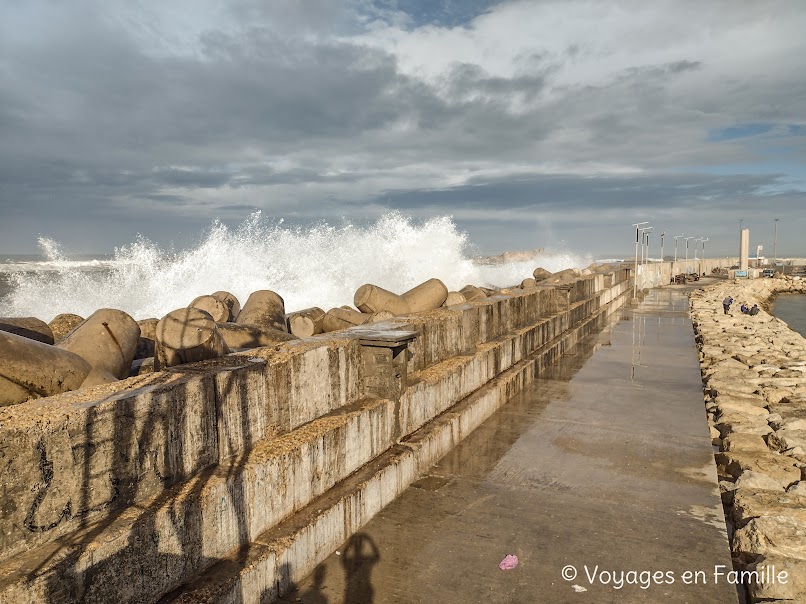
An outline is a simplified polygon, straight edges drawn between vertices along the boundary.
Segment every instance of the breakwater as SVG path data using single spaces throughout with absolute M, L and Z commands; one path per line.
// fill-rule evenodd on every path
M 750 583 L 746 585 L 751 602 L 770 601 L 806 601 L 806 425 L 806 340 L 782 321 L 762 310 L 755 316 L 740 313 L 739 304 L 746 303 L 764 308 L 771 296 L 785 292 L 806 293 L 806 280 L 787 277 L 736 282 L 726 281 L 692 293 L 690 299 L 703 376 L 706 409 L 711 428 L 723 502 L 729 527 L 734 565 L 737 570 L 749 570 L 774 565 L 776 570 L 787 572 L 790 579 L 787 583 Z M 723 300 L 729 296 L 735 300 L 728 313 L 724 313 Z
M 554 284 L 531 284 L 454 306 L 403 315 L 377 323 L 289 341 L 32 401 L 0 409 L 4 493 L 0 553 L 0 602 L 178 601 L 256 602 L 271 599 L 309 571 L 430 466 L 542 370 L 629 300 L 632 291 L 628 268 L 584 276 L 569 275 Z
M 726 258 L 696 259 L 639 264 L 637 272 L 637 286 L 639 290 L 668 285 L 675 276 L 681 274 L 688 274 L 711 275 L 714 269 L 724 269 L 738 263 L 738 257 L 724 257 Z

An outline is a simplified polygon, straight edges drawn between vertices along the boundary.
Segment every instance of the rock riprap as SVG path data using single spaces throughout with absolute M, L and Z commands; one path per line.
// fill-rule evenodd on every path
M 775 564 L 776 568 L 800 573 L 806 570 L 806 340 L 782 321 L 762 310 L 755 316 L 741 313 L 740 304 L 766 306 L 774 295 L 785 292 L 806 293 L 806 281 L 789 277 L 720 283 L 691 293 L 690 301 L 703 379 L 706 408 L 714 444 L 720 448 L 716 460 L 727 518 L 734 528 L 731 545 L 736 566 L 741 570 Z M 773 601 L 806 602 L 806 584 L 801 577 L 792 576 L 786 584 L 751 584 L 747 586 L 750 602 Z M 728 315 L 724 313 L 722 302 L 729 295 L 735 300 Z

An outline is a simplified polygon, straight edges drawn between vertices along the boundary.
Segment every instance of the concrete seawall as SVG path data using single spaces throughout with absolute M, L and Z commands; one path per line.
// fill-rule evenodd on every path
M 581 338 L 595 330 L 633 296 L 630 269 L 586 276 L 566 285 L 549 285 L 269 347 L 0 409 L 0 453 L 3 490 L 0 529 L 0 602 L 263 602 L 277 596 L 316 565 L 506 401 Z M 642 266 L 639 285 L 650 287 L 684 270 L 670 263 Z M 704 270 L 729 265 L 730 260 L 703 261 Z
M 727 257 L 723 258 L 679 260 L 667 262 L 649 263 L 643 265 L 639 264 L 637 274 L 637 289 L 646 289 L 668 285 L 674 276 L 680 274 L 693 273 L 710 275 L 715 268 L 728 268 L 738 263 L 738 257 Z
M 267 534 L 285 534 L 281 556 L 275 539 L 270 546 L 278 557 L 264 577 L 248 588 L 237 581 L 243 599 L 255 600 L 268 589 L 277 592 L 281 562 L 295 569 L 288 579 L 301 576 L 415 479 L 419 468 L 430 465 L 578 339 L 594 329 L 630 297 L 629 270 L 587 276 L 565 286 L 546 286 L 508 295 L 283 344 L 0 409 L 0 453 L 3 490 L 0 529 L 0 602 L 154 601 L 228 560 L 236 578 L 246 566 L 230 564 L 234 553 L 267 545 Z M 312 512 L 299 531 L 288 534 L 295 518 Z M 335 498 L 329 508 L 321 498 Z M 351 484 L 363 472 L 364 482 Z

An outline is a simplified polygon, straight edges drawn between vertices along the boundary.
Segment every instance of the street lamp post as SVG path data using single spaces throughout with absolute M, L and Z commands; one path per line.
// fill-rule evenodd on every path
M 701 264 L 697 262 L 698 260 L 697 249 L 700 242 L 704 240 L 704 237 L 700 237 L 695 239 L 694 259 L 695 265 L 696 267 L 697 265 L 697 270 L 698 274 L 701 273 Z
M 704 238 L 700 237 L 701 238 L 695 238 L 694 260 L 695 261 L 699 260 L 698 259 L 697 252 L 699 242 L 703 241 Z
M 690 237 L 685 237 L 684 239 L 686 243 L 686 254 L 685 258 L 686 262 L 686 271 L 688 271 L 688 266 L 687 264 L 688 260 L 689 240 L 694 238 L 694 236 L 688 236 Z
M 674 262 L 676 263 L 678 258 L 677 253 L 677 247 L 678 239 L 683 237 L 683 234 L 681 234 L 677 236 L 673 236 L 673 238 L 675 242 L 675 251 Z
M 642 257 L 642 264 L 646 264 L 648 257 L 648 248 L 649 234 L 653 229 L 653 227 L 644 227 L 641 229 L 642 233 L 642 251 L 641 249 Z
M 632 225 L 636 228 L 635 248 L 634 269 L 634 294 L 633 298 L 637 298 L 637 280 L 638 258 L 638 245 L 640 234 L 640 226 L 643 225 L 648 224 L 648 220 L 644 222 L 636 223 Z
M 710 240 L 708 239 L 710 238 L 703 238 L 701 241 L 702 248 L 700 260 L 700 274 L 704 273 L 703 272 L 702 268 L 703 262 L 705 259 L 705 243 Z
M 664 242 L 665 232 L 662 232 L 660 236 L 661 240 L 660 251 L 660 261 L 663 262 L 664 260 L 664 256 L 663 252 L 664 248 Z

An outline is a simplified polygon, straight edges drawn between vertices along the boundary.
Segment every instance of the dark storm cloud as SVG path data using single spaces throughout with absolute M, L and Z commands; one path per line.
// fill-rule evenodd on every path
M 747 41 L 761 57 L 755 67 L 732 36 L 765 23 L 757 6 L 731 11 L 682 2 L 677 9 L 658 7 L 640 17 L 598 4 L 530 2 L 471 2 L 279 0 L 269 3 L 252 0 L 158 4 L 78 1 L 69 5 L 32 1 L 9 10 L 0 29 L 0 218 L 0 239 L 19 245 L 35 236 L 17 225 L 57 222 L 65 233 L 80 220 L 82 233 L 93 220 L 119 221 L 129 227 L 152 216 L 163 232 L 225 216 L 234 220 L 260 207 L 279 217 L 372 217 L 390 208 L 463 214 L 467 221 L 517 220 L 527 207 L 571 214 L 597 208 L 648 210 L 670 206 L 730 208 L 730 203 L 784 203 L 784 198 L 802 200 L 774 163 L 752 175 L 705 176 L 693 167 L 751 163 L 785 149 L 792 164 L 804 157 L 803 114 L 806 80 L 794 78 L 799 55 L 766 34 Z M 793 61 L 786 71 L 774 60 L 784 48 Z M 598 12 L 604 21 L 575 29 L 577 23 Z M 729 57 L 751 75 L 736 74 Z M 702 11 L 701 20 L 691 21 L 691 11 Z M 635 26 L 615 31 L 635 17 Z
M 702 206 L 704 202 L 710 206 L 731 207 L 738 197 L 760 196 L 764 188 L 780 184 L 777 177 L 765 175 L 739 175 L 725 176 L 702 174 L 649 174 L 643 175 L 605 176 L 600 177 L 512 175 L 496 180 L 473 179 L 466 185 L 440 189 L 387 192 L 382 198 L 395 207 L 406 209 L 434 206 L 489 208 L 505 198 L 507 208 L 531 207 L 552 210 L 574 211 L 600 208 L 634 210 L 656 204 L 682 208 Z M 805 202 L 806 192 L 791 192 Z
M 423 137 L 398 141 L 397 153 L 457 154 L 469 158 L 487 157 L 496 145 L 520 147 L 544 133 L 541 122 L 528 123 L 506 111 L 505 103 L 515 93 L 531 99 L 543 88 L 543 77 L 498 78 L 472 65 L 459 65 L 445 78 L 451 101 L 439 98 L 431 88 L 397 72 L 394 57 L 382 51 L 346 44 L 299 45 L 275 36 L 268 29 L 250 28 L 237 37 L 219 32 L 201 36 L 201 57 L 156 57 L 145 54 L 125 36 L 114 35 L 99 23 L 87 22 L 83 34 L 67 36 L 23 53 L 12 48 L 11 69 L 5 71 L 0 118 L 5 134 L 0 145 L 3 181 L 18 194 L 0 196 L 0 204 L 17 204 L 27 196 L 32 200 L 58 192 L 62 202 L 87 212 L 111 196 L 158 199 L 164 204 L 184 199 L 158 193 L 163 186 L 196 189 L 329 181 L 354 182 L 363 178 L 357 174 L 326 174 L 311 168 L 278 170 L 255 164 L 220 170 L 221 164 L 242 162 L 244 147 L 254 147 L 269 158 L 317 145 L 328 146 L 406 121 L 422 132 Z

